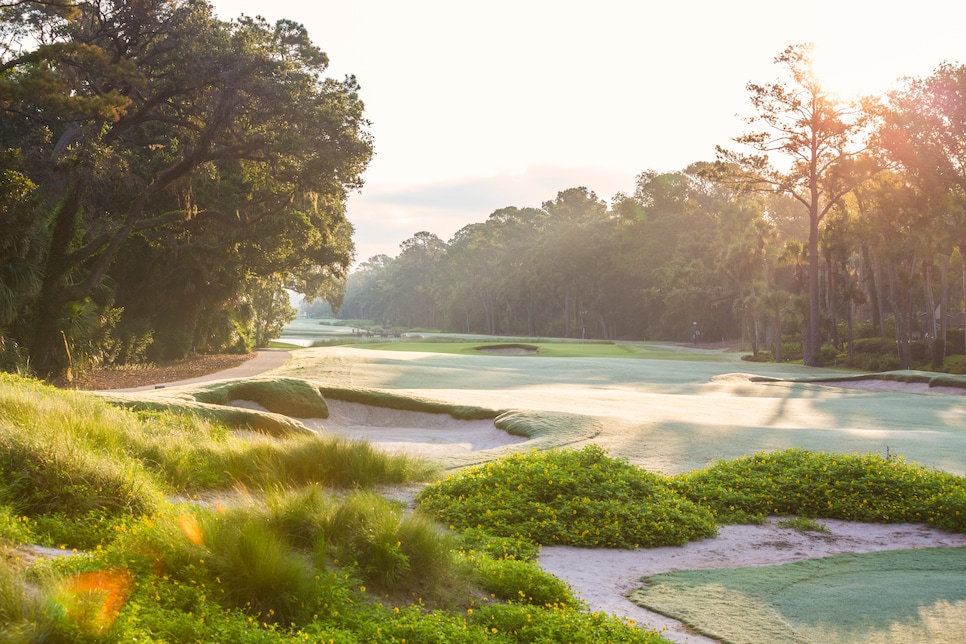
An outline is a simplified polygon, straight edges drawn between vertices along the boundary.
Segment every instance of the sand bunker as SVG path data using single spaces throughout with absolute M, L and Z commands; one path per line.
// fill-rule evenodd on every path
M 476 350 L 481 353 L 495 355 L 534 355 L 538 353 L 538 347 L 530 345 L 512 344 L 506 344 L 504 345 L 490 345 L 477 347 Z
M 382 450 L 425 456 L 446 456 L 488 449 L 525 442 L 528 438 L 512 435 L 495 427 L 492 420 L 457 420 L 446 414 L 435 414 L 388 409 L 347 402 L 329 400 L 328 404 L 330 416 L 324 420 L 302 420 L 308 427 L 319 430 L 326 434 L 335 434 L 358 440 L 365 440 Z

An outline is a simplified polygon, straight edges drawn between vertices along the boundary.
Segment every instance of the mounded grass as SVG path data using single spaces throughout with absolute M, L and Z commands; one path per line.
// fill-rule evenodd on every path
M 684 622 L 704 634 L 724 642 L 766 641 L 770 642 L 859 643 L 912 641 L 957 642 L 966 628 L 966 587 L 962 582 L 966 569 L 966 548 L 937 548 L 923 550 L 878 552 L 859 555 L 848 554 L 775 566 L 693 571 L 678 571 L 647 577 L 645 587 L 631 595 L 633 602 Z M 876 590 L 863 595 L 860 611 L 854 604 L 856 585 Z M 909 592 L 914 588 L 917 596 L 910 602 Z
M 769 515 L 797 515 L 812 518 L 828 518 L 881 523 L 926 523 L 953 532 L 966 532 L 966 478 L 908 463 L 900 458 L 886 458 L 877 454 L 857 455 L 825 454 L 796 449 L 761 453 L 729 461 L 717 462 L 701 470 L 679 475 L 672 480 L 672 487 L 697 504 L 710 508 L 719 523 L 759 522 Z
M 966 532 L 966 478 L 875 455 L 833 455 L 797 449 L 757 454 L 732 461 L 718 462 L 702 470 L 670 477 L 651 473 L 606 455 L 599 447 L 590 446 L 580 450 L 555 450 L 517 454 L 458 472 L 421 490 L 418 503 L 442 522 L 459 529 L 475 529 L 488 534 L 546 545 L 631 548 L 679 545 L 716 534 L 717 523 L 759 523 L 771 515 L 892 523 L 927 523 L 952 532 Z
M 236 400 L 241 400 L 254 402 L 271 412 L 297 418 L 328 418 L 328 410 L 321 389 L 304 380 L 288 378 L 272 378 L 270 379 L 252 379 L 224 381 L 202 386 L 193 392 L 193 397 L 199 402 L 220 405 L 227 405 Z
M 143 462 L 131 456 L 122 428 L 131 424 L 131 415 L 84 394 L 56 390 L 15 376 L 0 374 L 0 500 L 5 502 L 19 515 L 48 515 L 58 513 L 77 516 L 100 510 L 135 515 L 153 512 L 162 501 L 164 486 L 157 482 Z
M 477 528 L 497 536 L 525 539 L 536 544 L 631 548 L 679 545 L 716 534 L 717 530 L 711 512 L 674 491 L 663 476 L 646 472 L 621 460 L 608 457 L 599 447 L 590 446 L 580 450 L 555 450 L 514 455 L 459 472 L 422 490 L 418 498 L 419 504 L 442 522 L 458 529 Z
M 226 427 L 195 414 L 166 411 L 135 413 L 110 405 L 95 395 L 58 390 L 35 381 L 0 375 L 0 505 L 8 516 L 29 517 L 47 530 L 65 522 L 73 527 L 62 530 L 67 537 L 73 532 L 83 546 L 112 526 L 109 516 L 134 517 L 156 513 L 167 493 L 189 494 L 240 487 L 256 489 L 317 483 L 339 488 L 399 484 L 433 477 L 436 467 L 417 459 L 378 452 L 366 443 L 308 433 L 277 439 L 256 434 L 238 435 Z M 8 519 L 0 522 L 3 531 L 16 533 L 17 524 Z M 64 543 L 58 534 L 55 543 Z
M 289 378 L 264 378 L 256 379 L 222 381 L 190 387 L 127 393 L 100 393 L 105 400 L 134 411 L 171 411 L 203 417 L 215 422 L 237 428 L 247 429 L 278 437 L 313 433 L 296 418 L 328 418 L 327 404 L 318 387 L 304 380 Z M 256 402 L 263 410 L 232 406 L 232 401 Z

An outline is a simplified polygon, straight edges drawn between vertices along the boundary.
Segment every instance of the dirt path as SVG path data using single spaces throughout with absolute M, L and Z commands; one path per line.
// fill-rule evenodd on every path
M 238 379 L 252 377 L 280 367 L 291 358 L 291 353 L 283 349 L 266 349 L 257 349 L 253 357 L 227 369 L 218 370 L 184 379 L 180 379 L 177 375 L 167 373 L 160 370 L 155 372 L 156 378 L 149 384 L 125 388 L 113 388 L 108 390 L 118 392 L 131 392 L 149 390 L 164 387 L 180 386 L 227 379 Z

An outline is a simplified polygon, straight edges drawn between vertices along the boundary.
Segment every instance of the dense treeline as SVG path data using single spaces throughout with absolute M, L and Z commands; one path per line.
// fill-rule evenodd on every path
M 800 357 L 813 366 L 844 354 L 855 362 L 857 338 L 880 338 L 864 344 L 890 347 L 892 358 L 862 367 L 899 368 L 930 361 L 938 368 L 950 352 L 963 353 L 962 329 L 966 282 L 966 67 L 943 64 L 926 79 L 910 79 L 884 97 L 846 104 L 823 90 L 811 71 L 810 46 L 792 46 L 776 58 L 784 76 L 773 84 L 748 86 L 755 112 L 747 121 L 753 130 L 735 140 L 750 154 L 720 148 L 717 161 L 696 163 L 679 172 L 640 174 L 633 194 L 617 194 L 608 204 L 584 187 L 565 190 L 539 207 L 508 207 L 493 212 L 486 221 L 465 226 L 448 243 L 424 231 L 403 243 L 398 257 L 374 256 L 349 276 L 342 316 L 372 320 L 380 324 L 509 335 L 716 341 L 741 337 L 756 351 L 768 349 L 777 360 Z
M 0 367 L 26 367 L 50 377 L 86 361 L 119 362 L 175 358 L 194 352 L 246 351 L 269 340 L 294 315 L 283 287 L 337 302 L 353 252 L 352 229 L 343 212 L 347 192 L 361 186 L 361 175 L 372 153 L 355 79 L 326 79 L 327 56 L 311 42 L 303 26 L 284 20 L 272 25 L 257 17 L 220 22 L 204 0 L 113 0 L 33 2 L 1 0 L 0 5 L 0 333 Z

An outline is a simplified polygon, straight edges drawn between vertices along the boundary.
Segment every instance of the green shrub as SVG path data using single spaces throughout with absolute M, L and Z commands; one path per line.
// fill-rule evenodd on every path
M 837 348 L 829 345 L 823 345 L 820 350 L 819 357 L 819 362 L 821 366 L 835 366 L 841 362 L 839 358 L 840 354 Z
M 803 349 L 800 341 L 787 341 L 782 343 L 782 355 L 784 360 L 789 361 L 799 360 L 803 358 Z
M 866 337 L 853 340 L 853 350 L 855 353 L 874 354 L 896 354 L 896 341 L 893 339 L 887 339 L 880 337 Z
M 711 514 L 670 489 L 664 477 L 645 472 L 618 459 L 609 458 L 597 445 L 579 450 L 555 450 L 514 455 L 461 471 L 420 491 L 417 502 L 442 522 L 458 529 L 477 528 L 493 535 L 523 539 L 544 545 L 573 545 L 587 547 L 625 547 L 677 545 L 716 534 L 716 528 Z
M 951 374 L 958 374 L 956 375 L 966 374 L 966 355 L 951 355 L 946 357 L 943 368 L 943 372 Z
M 540 548 L 531 542 L 521 538 L 517 538 L 493 536 L 478 528 L 467 528 L 456 534 L 456 542 L 462 554 L 473 556 L 481 554 L 497 560 L 508 559 L 516 559 L 524 561 L 535 561 Z
M 28 543 L 33 536 L 30 519 L 14 512 L 10 504 L 0 504 L 0 546 L 5 542 L 10 542 L 15 544 Z M 4 488 L 0 488 L 0 494 L 2 494 Z
M 959 532 L 966 532 L 966 512 L 956 514 L 966 495 L 966 478 L 905 463 L 901 458 L 886 458 L 877 454 L 861 455 L 841 455 L 818 453 L 800 449 L 757 454 L 726 462 L 717 462 L 701 470 L 679 475 L 672 480 L 672 486 L 695 503 L 710 509 L 720 523 L 741 523 L 758 520 L 768 515 L 798 515 L 806 517 L 889 523 L 900 522 L 924 522 Z
M 578 607 L 579 603 L 572 594 L 568 585 L 556 577 L 544 571 L 537 563 L 511 559 L 495 560 L 488 557 L 476 558 L 479 585 L 498 599 L 538 606 L 553 605 L 565 607 Z
M 764 350 L 758 352 L 757 355 L 749 354 L 742 355 L 741 358 L 744 361 L 759 363 L 774 362 L 774 356 L 772 352 Z
M 660 634 L 637 627 L 632 622 L 598 612 L 592 613 L 554 606 L 541 608 L 518 604 L 496 604 L 483 607 L 473 612 L 470 617 L 470 623 L 482 627 L 487 632 L 494 634 L 494 641 L 532 643 L 566 642 L 570 644 L 597 644 L 604 642 L 611 644 L 655 644 L 667 642 Z M 506 639 L 497 640 L 497 634 Z

